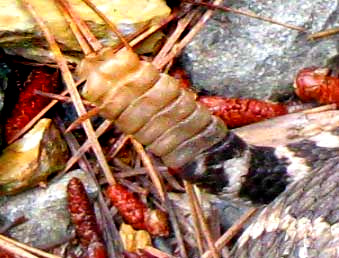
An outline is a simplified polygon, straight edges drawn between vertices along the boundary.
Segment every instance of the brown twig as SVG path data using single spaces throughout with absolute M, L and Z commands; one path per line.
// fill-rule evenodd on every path
M 151 246 L 147 246 L 142 249 L 154 257 L 161 258 L 174 258 L 174 257 L 166 253 L 165 253 L 162 251 Z
M 74 105 L 77 112 L 80 116 L 86 113 L 86 109 L 82 103 L 79 93 L 76 88 L 72 75 L 62 54 L 54 38 L 47 27 L 44 22 L 29 3 L 27 0 L 22 0 L 26 7 L 30 12 L 42 30 L 46 38 L 55 57 L 57 63 L 62 73 L 63 78 L 67 86 L 71 96 Z M 107 179 L 110 184 L 114 184 L 115 180 L 113 177 L 99 143 L 95 135 L 95 133 L 89 120 L 85 120 L 83 124 L 85 131 L 91 143 L 93 150 L 104 173 Z
M 81 32 L 79 28 L 70 15 L 69 11 L 68 13 L 64 5 L 62 5 L 60 1 L 56 0 L 55 1 L 59 2 L 59 5 L 58 5 L 66 20 L 77 40 L 81 48 L 85 55 L 87 55 L 94 51 L 93 50 L 84 37 Z
M 12 244 L 0 238 L 0 253 L 5 252 L 6 255 L 12 255 L 13 257 L 26 258 L 38 258 L 38 257 Z
M 88 119 L 89 119 L 99 114 L 101 110 L 101 108 L 97 106 L 96 106 L 89 111 L 88 112 L 81 116 L 66 129 L 66 133 L 70 132 L 75 129 L 83 123 Z
M 128 170 L 122 171 L 124 172 L 119 172 L 115 173 L 116 178 L 124 178 L 133 177 L 141 175 L 143 175 L 147 174 L 147 170 L 146 169 L 141 167 L 142 168 L 136 168 Z
M 119 181 L 119 183 L 129 189 L 131 192 L 138 193 L 139 197 L 140 195 L 144 197 L 148 195 L 149 194 L 149 190 L 140 186 L 135 183 L 131 183 L 131 181 L 121 178 Z
M 32 258 L 42 257 L 45 258 L 61 258 L 61 257 L 51 254 L 48 253 L 38 249 L 19 242 L 17 241 L 2 235 L 0 235 L 0 247 L 12 253 L 21 256 L 19 257 Z
M 186 192 L 189 198 L 189 204 L 192 218 L 193 222 L 194 232 L 195 230 L 195 236 L 197 241 L 198 251 L 199 249 L 199 254 L 202 255 L 204 250 L 203 245 L 203 236 L 200 224 L 199 223 L 197 212 L 196 208 L 193 202 L 194 202 L 192 195 L 192 191 L 187 191 L 187 184 L 188 183 L 184 182 L 184 187 L 185 185 Z
M 72 101 L 70 97 L 64 96 L 60 94 L 51 93 L 45 92 L 39 90 L 35 90 L 34 94 L 39 95 L 48 98 L 49 98 L 63 102 L 72 103 Z M 95 106 L 94 104 L 86 100 L 83 100 L 83 104 L 89 107 L 94 108 Z
M 179 20 L 177 26 L 175 30 L 172 34 L 168 39 L 160 51 L 157 55 L 152 62 L 157 68 L 158 66 L 159 61 L 164 58 L 173 47 L 177 41 L 189 24 L 190 22 L 199 12 L 197 10 L 192 12 L 188 14 L 183 18 Z
M 178 191 L 182 191 L 183 192 L 184 190 L 183 186 L 180 184 L 168 170 L 167 167 L 165 167 L 167 168 L 162 171 L 161 170 L 163 178 L 166 179 L 166 180 L 170 186 L 171 186 Z M 160 170 L 159 166 L 158 169 L 159 170 Z
M 127 136 L 123 134 L 122 134 L 114 144 L 111 149 L 108 155 L 109 160 L 115 159 L 114 158 L 121 150 L 130 139 L 130 137 L 128 134 Z
M 219 252 L 222 248 L 224 248 L 227 243 L 235 236 L 244 225 L 253 215 L 258 209 L 256 208 L 251 208 L 250 210 L 240 217 L 238 221 L 221 236 L 215 243 L 216 248 Z M 202 258 L 206 258 L 211 257 L 212 254 L 211 250 L 209 250 L 202 255 Z
M 113 218 L 107 205 L 107 202 L 105 201 L 101 191 L 99 191 L 99 195 L 98 197 L 100 210 L 101 210 L 104 220 L 104 225 L 103 229 L 104 233 L 104 237 L 109 255 L 109 257 L 120 257 L 123 250 L 122 249 L 123 244 L 121 240 L 120 235 L 112 218 Z
M 59 102 L 57 100 L 53 100 L 44 108 L 28 123 L 13 137 L 8 142 L 9 145 L 19 138 L 25 133 L 39 120 L 53 107 Z M 61 96 L 65 96 L 70 93 L 69 92 L 68 90 L 64 90 L 60 95 Z M 80 85 L 85 81 L 83 80 L 79 80 L 81 81 L 76 82 L 75 86 L 77 87 Z
M 178 14 L 177 12 L 173 12 L 171 15 L 166 18 L 162 20 L 159 24 L 155 25 L 154 25 L 140 35 L 129 42 L 131 43 L 129 43 L 132 47 L 138 44 L 151 35 L 163 27 L 176 18 L 177 18 Z
M 326 30 L 314 33 L 307 36 L 307 39 L 310 40 L 314 40 L 323 38 L 331 36 L 339 33 L 339 27 L 335 28 L 333 28 Z
M 297 26 L 284 23 L 271 19 L 272 18 L 263 17 L 252 12 L 240 10 L 228 7 L 208 3 L 192 1 L 193 0 L 183 0 L 183 1 L 194 5 L 205 6 L 208 8 L 213 9 L 218 9 L 224 11 L 246 16 L 264 21 L 274 24 L 278 25 L 291 29 L 303 32 L 306 30 L 302 27 Z
M 6 232 L 12 228 L 17 226 L 27 221 L 28 220 L 25 216 L 21 215 L 23 216 L 20 216 L 14 219 L 14 221 L 5 221 L 3 225 L 1 225 L 0 230 L 0 234 L 5 234 Z
M 66 129 L 64 124 L 62 120 L 58 115 L 55 116 L 55 121 L 59 129 L 63 134 L 63 136 L 65 139 L 73 156 L 76 153 L 80 146 L 73 134 L 70 133 L 66 134 L 65 131 Z M 77 160 L 79 166 L 82 170 L 87 172 L 92 171 L 92 168 L 89 163 L 86 157 L 82 156 L 79 160 Z M 66 171 L 64 170 L 60 172 L 59 172 L 55 179 L 56 180 L 60 179 L 65 173 Z
M 10 144 L 17 140 L 19 138 L 25 133 L 39 120 L 56 104 L 59 102 L 57 100 L 53 100 L 44 108 L 32 119 L 31 119 L 29 123 L 28 123 L 14 136 L 8 141 L 8 144 Z M 61 96 L 65 96 L 68 92 L 69 91 L 65 91 L 60 94 Z
M 176 239 L 177 240 L 180 253 L 180 257 L 185 258 L 187 258 L 188 257 L 184 243 L 183 237 L 181 232 L 180 229 L 176 214 L 175 214 L 173 206 L 171 201 L 168 197 L 167 192 L 165 192 L 165 202 L 166 208 L 168 212 L 169 216 Z
M 185 189 L 189 197 L 190 201 L 193 205 L 196 212 L 197 217 L 202 228 L 203 232 L 200 233 L 204 235 L 207 242 L 208 246 L 211 251 L 212 257 L 217 258 L 219 257 L 218 253 L 209 229 L 205 219 L 203 213 L 196 195 L 193 189 L 193 185 L 186 181 L 184 181 L 184 183 Z
M 153 165 L 151 160 L 147 154 L 146 153 L 143 147 L 138 141 L 131 137 L 130 139 L 136 151 L 139 155 L 141 158 L 143 165 L 147 168 L 149 176 L 150 176 L 151 180 L 156 188 L 161 200 L 164 202 L 165 200 L 165 194 L 164 185 L 161 177 L 159 173 Z
M 82 33 L 81 37 L 85 39 L 94 52 L 97 52 L 103 48 L 103 45 L 98 41 L 94 35 L 89 29 L 88 27 L 78 14 L 66 0 L 54 0 L 58 3 L 63 7 L 62 9 L 67 12 L 74 22 L 74 26 L 77 26 L 78 29 L 76 31 L 72 31 L 74 32 L 78 31 Z M 76 36 L 78 37 L 79 36 L 80 38 L 80 35 Z
M 335 110 L 337 109 L 337 105 L 335 104 L 327 104 L 329 105 L 325 105 L 313 108 L 307 109 L 302 111 L 302 113 L 307 114 L 317 113 L 326 111 Z
M 92 8 L 95 12 L 109 27 L 116 35 L 123 44 L 128 50 L 133 51 L 132 47 L 131 47 L 126 39 L 123 35 L 118 29 L 115 24 L 110 21 L 93 3 L 89 0 L 83 0 L 88 6 Z
M 172 61 L 176 56 L 180 54 L 182 50 L 193 38 L 203 27 L 207 21 L 212 15 L 214 11 L 213 10 L 209 10 L 205 12 L 205 13 L 200 19 L 197 23 L 188 33 L 169 53 L 168 55 L 161 60 L 161 62 L 158 62 L 157 67 L 161 71 L 171 59 Z M 224 0 L 215 0 L 212 4 L 216 5 L 220 4 Z
M 64 169 L 61 173 L 64 173 L 68 171 L 83 155 L 91 146 L 91 143 L 89 139 L 87 139 L 83 145 L 72 155 L 72 157 L 68 160 Z M 99 126 L 95 133 L 97 137 L 101 136 L 109 127 L 112 123 L 112 121 L 106 120 Z

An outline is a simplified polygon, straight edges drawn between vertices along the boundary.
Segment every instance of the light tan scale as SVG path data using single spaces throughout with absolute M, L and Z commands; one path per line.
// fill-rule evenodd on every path
M 124 44 L 125 48 L 119 51 L 113 48 L 104 48 L 97 40 L 69 3 L 65 0 L 55 0 L 67 20 L 86 56 L 77 68 L 78 81 L 87 80 L 81 92 L 83 97 L 97 106 L 96 110 L 89 112 L 92 116 L 98 111 L 101 116 L 114 122 L 117 127 L 125 134 L 131 135 L 151 152 L 160 157 L 166 166 L 173 168 L 179 168 L 195 158 L 198 154 L 206 150 L 226 137 L 228 131 L 222 120 L 212 115 L 208 109 L 195 101 L 194 94 L 180 87 L 179 82 L 174 78 L 159 71 L 160 68 L 148 62 L 140 60 L 138 56 L 116 28 L 89 0 L 82 0 L 88 5 L 107 23 Z M 89 115 L 84 114 L 77 121 L 83 122 Z
M 227 133 L 227 129 L 223 122 L 217 117 L 212 115 L 210 111 L 195 101 L 194 94 L 181 88 L 177 80 L 167 74 L 161 73 L 150 63 L 139 60 L 138 56 L 130 50 L 123 49 L 113 55 L 106 55 L 106 59 L 99 57 L 100 61 L 94 65 L 92 60 L 84 59 L 77 73 L 88 78 L 82 92 L 82 96 L 100 107 L 100 115 L 114 121 L 115 125 L 124 133 L 132 135 L 150 151 L 161 158 L 166 166 L 176 168 L 183 166 L 197 155 L 223 139 Z

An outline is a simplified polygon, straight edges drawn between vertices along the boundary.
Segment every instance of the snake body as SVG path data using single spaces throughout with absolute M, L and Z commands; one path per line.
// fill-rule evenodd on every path
M 284 190 L 290 177 L 288 169 L 291 162 L 285 154 L 279 155 L 273 147 L 267 147 L 253 146 L 227 130 L 227 128 L 219 118 L 213 115 L 203 106 L 195 101 L 193 94 L 186 90 L 181 88 L 177 80 L 167 74 L 161 73 L 150 63 L 140 60 L 134 52 L 124 49 L 116 52 L 109 49 L 94 57 L 97 59 L 88 58 L 84 59 L 78 70 L 79 76 L 88 78 L 81 93 L 86 99 L 100 107 L 100 114 L 106 118 L 112 120 L 119 129 L 126 134 L 131 134 L 151 152 L 162 159 L 165 165 L 180 171 L 179 175 L 190 181 L 202 185 L 206 185 L 218 192 L 226 192 L 234 195 L 248 198 L 254 202 L 268 203 Z
M 232 252 L 232 257 L 319 257 L 339 257 L 339 206 L 338 202 L 339 194 L 339 129 L 338 127 L 320 141 L 321 137 L 315 138 L 319 141 L 305 140 L 295 143 L 287 145 L 291 152 L 303 159 L 305 168 L 308 168 L 307 174 L 291 183 L 279 197 L 262 210 L 240 237 Z
M 234 257 L 319 257 L 325 253 L 325 257 L 338 257 L 339 229 L 339 211 L 335 206 L 338 194 L 339 146 L 338 123 L 332 139 L 336 144 L 324 147 L 311 140 L 278 147 L 256 146 L 248 143 L 229 131 L 219 118 L 214 116 L 205 108 L 195 101 L 194 96 L 179 86 L 178 82 L 168 75 L 161 73 L 151 64 L 140 60 L 136 54 L 127 50 L 122 50 L 117 53 L 111 50 L 93 58 L 89 57 L 78 67 L 79 77 L 86 77 L 87 81 L 82 91 L 83 97 L 99 107 L 103 117 L 114 121 L 116 126 L 126 134 L 131 134 L 151 152 L 162 159 L 164 164 L 179 171 L 183 178 L 198 184 L 207 186 L 220 194 L 225 193 L 234 197 L 244 197 L 255 203 L 269 203 L 274 200 L 258 217 L 256 221 L 248 227 L 233 250 Z
M 235 135 L 231 135 L 228 140 L 197 156 L 195 160 L 183 168 L 185 177 L 195 180 L 194 175 L 205 175 L 205 184 L 211 184 L 211 180 L 218 183 L 209 188 L 226 191 L 228 196 L 239 198 L 244 197 L 258 204 L 269 203 L 252 221 L 237 242 L 232 251 L 232 257 L 335 257 L 339 257 L 339 126 L 336 114 L 328 123 L 332 125 L 331 129 L 327 130 L 328 126 L 323 126 L 319 132 L 306 136 L 307 127 L 316 128 L 315 124 L 309 125 L 305 124 L 303 130 L 303 138 L 278 146 L 260 147 L 248 144 Z M 196 177 L 196 183 L 202 183 L 201 177 Z
M 327 161 L 325 166 L 314 170 L 306 177 L 300 181 L 292 185 L 275 201 L 263 210 L 253 223 L 252 223 L 242 235 L 233 251 L 233 257 L 334 257 L 339 257 L 339 211 L 338 206 L 339 186 L 339 157 L 335 157 Z
M 333 239 L 337 221 L 336 209 L 328 207 L 335 202 L 338 165 L 339 143 L 338 122 L 339 114 L 334 115 L 332 122 L 332 131 L 323 131 L 317 136 L 280 146 L 258 146 L 248 143 L 226 128 L 219 118 L 215 117 L 205 108 L 196 102 L 192 94 L 181 88 L 174 78 L 159 72 L 149 63 L 140 60 L 133 52 L 124 49 L 116 54 L 110 52 L 90 70 L 85 64 L 82 73 L 87 73 L 87 81 L 82 92 L 84 98 L 100 107 L 102 116 L 108 119 L 114 120 L 116 126 L 126 134 L 131 134 L 151 152 L 162 159 L 165 165 L 175 169 L 184 179 L 203 186 L 219 194 L 224 194 L 236 198 L 245 198 L 253 203 L 268 204 L 283 192 L 286 192 L 265 210 L 243 235 L 234 251 L 234 257 L 280 257 L 286 255 L 295 257 L 294 253 L 307 252 L 307 247 L 300 247 L 305 243 L 313 248 L 310 252 L 320 247 L 332 254 L 338 252 L 326 247 L 327 241 L 318 244 L 313 241 L 319 235 Z M 318 192 L 326 193 L 323 200 L 317 198 Z M 278 243 L 282 245 L 285 240 L 291 243 L 285 247 L 279 247 Z M 310 188 L 317 182 L 321 191 Z M 327 189 L 333 189 L 334 195 Z M 267 252 L 267 248 L 271 248 L 271 253 Z M 308 235 L 312 240 L 307 241 Z M 94 64 L 91 59 L 89 65 Z M 326 229 L 333 233 L 326 233 Z M 304 243 L 300 237 L 306 239 Z M 319 222 L 321 229 L 317 228 Z

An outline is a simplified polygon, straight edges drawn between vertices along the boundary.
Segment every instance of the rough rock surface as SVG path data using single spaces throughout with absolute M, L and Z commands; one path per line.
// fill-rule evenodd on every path
M 68 149 L 66 144 L 59 131 L 54 125 L 51 119 L 44 118 L 39 120 L 35 126 L 21 138 L 5 148 L 0 157 L 0 195 L 9 195 L 17 193 L 34 186 L 41 182 L 45 182 L 48 177 L 52 174 L 63 169 L 68 158 Z
M 8 53 L 15 54 L 43 62 L 51 61 L 52 57 L 46 44 L 41 30 L 33 19 L 30 14 L 18 0 L 9 0 L 7 1 L 0 1 L 0 44 Z M 169 14 L 170 10 L 166 5 L 165 1 L 161 0 L 140 0 L 136 1 L 131 5 L 129 0 L 117 0 L 113 1 L 101 0 L 93 0 L 93 2 L 99 10 L 103 12 L 112 22 L 116 24 L 121 32 L 125 35 L 130 35 L 138 31 L 151 23 L 155 23 L 161 18 L 165 17 Z M 28 1 L 47 23 L 51 31 L 64 51 L 70 52 L 75 55 L 74 51 L 80 51 L 80 47 L 68 26 L 64 17 L 57 6 L 55 1 L 35 0 Z M 107 45 L 111 45 L 117 42 L 117 37 L 113 34 L 99 17 L 81 0 L 68 0 L 71 5 L 87 23 L 90 27 L 95 36 L 99 38 L 101 42 Z
M 300 32 L 247 17 L 229 13 L 216 12 L 213 18 L 186 49 L 182 59 L 186 69 L 190 72 L 194 87 L 218 94 L 237 97 L 242 96 L 276 100 L 290 94 L 294 90 L 291 86 L 295 75 L 301 67 L 316 65 L 325 65 L 327 60 L 338 55 L 339 43 L 339 35 L 316 41 L 307 41 L 307 34 L 339 26 L 339 0 L 303 0 L 299 1 L 289 0 L 284 1 L 278 0 L 267 1 L 249 0 L 236 1 L 232 0 L 224 3 L 225 5 L 243 10 L 251 11 L 261 16 L 269 17 L 281 22 L 306 27 L 306 33 Z
M 199 195 L 202 201 L 202 205 L 205 215 L 210 221 L 214 221 L 217 218 L 211 217 L 214 216 L 211 212 L 213 208 L 217 210 L 219 216 L 220 222 L 221 227 L 226 230 L 236 222 L 239 217 L 251 207 L 253 207 L 250 203 L 246 202 L 238 201 L 233 201 L 224 196 L 220 196 L 209 194 L 204 192 L 200 192 Z M 169 196 L 175 207 L 177 212 L 182 216 L 187 218 L 187 220 L 183 220 L 185 225 L 182 227 L 193 228 L 193 222 L 190 215 L 190 207 L 188 197 L 186 194 L 178 194 L 170 193 Z
M 70 219 L 67 207 L 66 188 L 69 180 L 73 177 L 77 177 L 83 182 L 90 197 L 94 198 L 97 194 L 98 190 L 92 178 L 86 173 L 81 170 L 75 170 L 68 173 L 59 180 L 50 183 L 46 189 L 37 187 L 36 189 L 29 190 L 17 195 L 9 197 L 2 197 L 0 200 L 0 212 L 2 220 L 6 223 L 10 223 L 20 217 L 24 216 L 27 221 L 9 230 L 9 236 L 23 242 L 39 248 L 46 248 L 60 244 L 68 240 L 71 235 Z

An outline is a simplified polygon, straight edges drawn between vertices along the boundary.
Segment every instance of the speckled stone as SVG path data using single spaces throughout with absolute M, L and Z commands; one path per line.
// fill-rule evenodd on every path
M 293 90 L 291 86 L 295 75 L 301 67 L 325 65 L 328 60 L 338 55 L 339 35 L 316 41 L 306 41 L 307 34 L 334 27 L 339 27 L 339 0 L 303 0 L 299 1 L 289 0 L 284 1 L 278 0 L 265 1 L 253 0 L 236 1 L 232 0 L 224 3 L 231 7 L 254 12 L 259 15 L 272 18 L 278 21 L 304 27 L 308 33 L 300 32 L 262 21 L 229 13 L 216 12 L 215 16 L 187 47 L 182 58 L 185 67 L 191 75 L 194 87 L 199 90 L 203 89 L 209 92 L 235 97 L 251 97 L 276 100 L 290 95 Z

